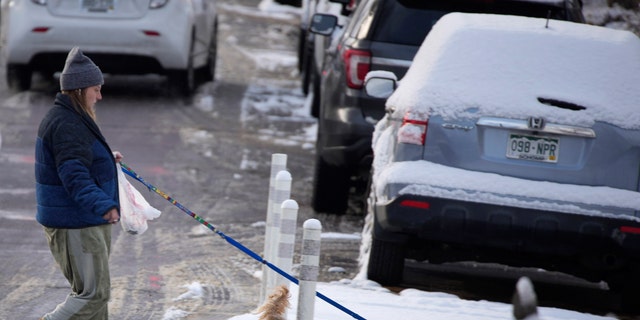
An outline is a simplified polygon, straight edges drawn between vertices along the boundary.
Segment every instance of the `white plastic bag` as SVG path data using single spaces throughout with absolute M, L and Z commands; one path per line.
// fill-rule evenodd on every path
M 160 216 L 161 212 L 149 204 L 140 193 L 130 184 L 121 168 L 120 164 L 117 164 L 120 207 L 120 222 L 124 230 L 131 234 L 143 234 L 148 228 L 147 221 L 154 219 Z

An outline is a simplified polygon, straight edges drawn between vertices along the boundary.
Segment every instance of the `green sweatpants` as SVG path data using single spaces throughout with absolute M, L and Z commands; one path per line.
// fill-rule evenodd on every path
M 59 304 L 54 311 L 44 316 L 45 320 L 108 320 L 108 303 L 110 296 L 110 278 L 108 262 L 111 243 L 111 224 L 106 224 L 100 226 L 78 229 L 66 229 L 44 228 L 51 252 L 62 272 L 71 285 L 71 292 L 63 303 Z

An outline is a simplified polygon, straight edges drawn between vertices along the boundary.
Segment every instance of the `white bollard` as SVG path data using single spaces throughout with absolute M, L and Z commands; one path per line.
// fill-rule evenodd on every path
M 272 251 L 271 246 L 273 242 L 272 239 L 274 237 L 273 226 L 274 224 L 273 219 L 274 219 L 273 215 L 274 203 L 282 203 L 275 201 L 276 191 L 276 180 L 277 174 L 281 171 L 286 170 L 287 154 L 272 154 L 269 187 L 267 210 L 266 217 L 265 236 L 263 256 L 268 262 L 270 258 L 267 257 L 268 253 Z M 266 285 L 266 279 L 268 271 L 268 266 L 264 265 L 262 267 L 262 279 L 259 304 L 262 304 L 268 295 Z
M 294 256 L 297 219 L 298 211 L 299 207 L 296 201 L 290 199 L 284 201 L 281 206 L 281 212 L 280 235 L 278 246 L 276 265 L 285 272 L 291 274 L 293 263 L 293 254 Z M 283 276 L 278 274 L 275 282 L 275 286 L 284 285 L 289 287 L 289 280 Z
M 266 260 L 272 263 L 274 263 L 277 258 L 277 254 L 279 237 L 280 232 L 281 208 L 282 203 L 290 197 L 292 179 L 290 173 L 284 170 L 276 173 L 273 201 L 273 205 L 271 209 L 271 224 L 265 240 L 269 242 L 268 249 L 264 254 Z M 263 284 L 262 303 L 268 297 L 269 293 L 275 285 L 276 281 L 276 274 L 265 265 L 263 265 Z M 267 223 L 267 227 L 269 227 L 269 220 Z
M 322 227 L 320 221 L 316 219 L 307 219 L 303 225 L 303 241 L 301 259 L 301 266 L 299 280 L 299 287 L 298 306 L 296 320 L 310 320 L 314 319 L 314 310 L 316 291 L 316 284 L 319 271 L 320 248 Z

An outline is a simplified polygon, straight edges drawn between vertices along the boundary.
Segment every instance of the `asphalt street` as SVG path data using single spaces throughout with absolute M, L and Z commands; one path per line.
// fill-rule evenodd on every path
M 215 82 L 203 84 L 189 100 L 165 95 L 165 80 L 161 77 L 107 77 L 103 89 L 103 99 L 97 106 L 98 122 L 112 148 L 124 153 L 124 161 L 144 178 L 248 248 L 261 254 L 263 246 L 271 154 L 287 153 L 289 170 L 293 178 L 291 198 L 299 203 L 299 226 L 307 218 L 321 218 L 326 232 L 357 233 L 361 228 L 361 216 L 325 217 L 314 214 L 308 206 L 313 154 L 313 148 L 303 147 L 304 141 L 292 144 L 279 143 L 289 136 L 297 136 L 316 121 L 310 117 L 292 121 L 283 113 L 274 118 L 251 106 L 260 102 L 260 93 L 249 89 L 265 83 L 271 84 L 268 90 L 295 92 L 299 82 L 293 64 L 275 68 L 259 65 L 250 54 L 255 51 L 271 51 L 294 58 L 298 27 L 296 15 L 271 17 L 257 10 L 258 1 L 220 1 L 220 22 L 218 68 Z M 123 232 L 119 225 L 114 226 L 111 261 L 112 291 L 109 315 L 114 319 L 161 319 L 173 310 L 189 312 L 189 319 L 223 319 L 253 311 L 258 305 L 260 282 L 255 275 L 261 268 L 261 264 L 228 243 L 171 204 L 132 180 L 150 204 L 163 212 L 161 217 L 149 223 L 148 232 L 135 236 Z M 52 259 L 41 226 L 34 220 L 35 204 L 33 169 L 33 150 L 37 125 L 53 100 L 57 85 L 37 78 L 31 91 L 19 93 L 8 93 L 3 82 L 0 94 L 0 132 L 3 138 L 0 153 L 0 295 L 0 319 L 36 319 L 54 308 L 69 292 L 68 285 Z M 324 241 L 321 280 L 334 280 L 354 276 L 357 271 L 358 240 L 338 239 Z M 192 282 L 200 284 L 204 291 L 202 299 L 178 299 Z M 327 272 L 330 267 L 337 267 L 343 272 Z M 265 42 L 265 31 L 271 40 Z M 4 81 L 4 69 L 0 77 Z

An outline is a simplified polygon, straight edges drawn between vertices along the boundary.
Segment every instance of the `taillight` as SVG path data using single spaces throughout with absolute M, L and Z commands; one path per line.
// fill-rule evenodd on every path
M 51 28 L 47 27 L 36 27 L 32 29 L 32 32 L 35 33 L 45 33 Z
M 640 234 L 640 228 L 638 227 L 625 226 L 621 226 L 620 229 L 620 231 L 624 233 L 635 234 Z
M 424 145 L 425 143 L 428 124 L 428 113 L 424 112 L 408 111 L 403 118 L 402 123 L 398 131 L 398 142 L 402 143 L 406 143 L 420 145 Z
M 403 200 L 400 202 L 400 206 L 413 208 L 424 209 L 429 209 L 430 207 L 430 203 L 425 201 L 409 200 Z
M 350 0 L 348 5 L 347 6 L 347 10 L 352 11 L 355 9 L 357 2 L 356 0 Z
M 143 33 L 147 36 L 151 37 L 155 37 L 160 36 L 160 33 L 158 31 L 152 30 L 142 30 Z
M 369 51 L 350 49 L 346 49 L 343 55 L 345 63 L 346 68 L 346 72 L 347 86 L 354 89 L 360 89 L 363 87 L 364 81 L 366 74 L 370 71 L 371 59 L 371 54 Z

